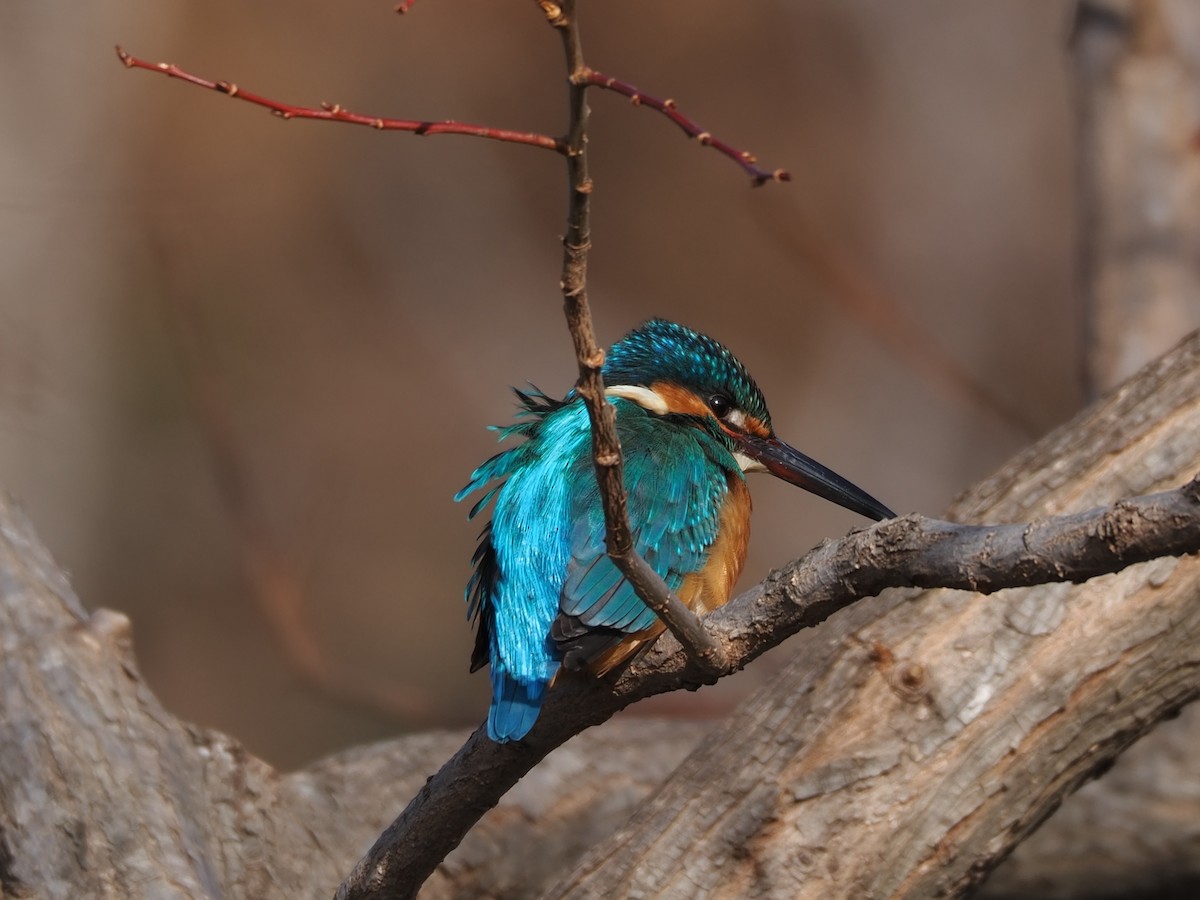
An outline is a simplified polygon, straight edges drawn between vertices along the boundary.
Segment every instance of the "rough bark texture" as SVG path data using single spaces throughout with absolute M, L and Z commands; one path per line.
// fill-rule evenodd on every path
M 987 598 L 947 591 L 903 592 L 860 604 L 799 637 L 800 661 L 701 746 L 611 844 L 602 845 L 558 894 L 660 893 L 666 896 L 928 895 L 971 885 L 1076 786 L 1199 690 L 1197 558 L 1151 562 L 1084 584 L 1012 590 Z M 125 617 L 105 610 L 87 615 L 22 518 L 5 502 L 0 505 L 0 888 L 11 897 L 329 897 L 347 867 L 462 738 L 430 734 L 351 751 L 298 774 L 280 775 L 223 736 L 178 722 L 163 710 L 136 673 Z M 550 756 L 491 812 L 426 885 L 425 896 L 526 896 L 571 869 L 580 851 L 608 835 L 673 768 L 696 739 L 693 728 L 632 721 L 589 732 Z M 1178 483 L 1200 468 L 1200 339 L 1198 335 L 1090 413 L 1023 454 L 957 504 L 963 519 L 1014 519 L 1078 509 Z
M 1076 784 L 1197 690 L 1197 561 L 1157 561 L 1084 585 L 1024 589 L 988 599 L 948 592 L 901 593 L 860 605 L 798 640 L 801 660 L 688 760 L 653 802 L 558 892 L 819 896 L 956 893 L 976 880 Z M 464 738 L 436 733 L 354 750 L 293 775 L 278 774 L 227 737 L 179 722 L 160 706 L 134 667 L 129 621 L 103 609 L 89 616 L 23 520 L 0 494 L 0 897 L 326 897 L 383 826 Z M 1190 0 L 1092 0 L 1084 5 L 1076 45 L 1083 114 L 1085 224 L 1095 227 L 1084 272 L 1095 319 L 1095 383 L 1110 384 L 1196 319 L 1198 227 L 1196 121 L 1200 29 Z M 1167 888 L 1200 894 L 1200 792 L 1194 758 L 1200 719 L 1195 706 L 1133 747 L 1104 779 L 1086 787 L 1013 855 L 986 888 L 992 896 L 1136 896 Z M 580 852 L 611 833 L 692 747 L 703 729 L 635 721 L 610 723 L 557 751 L 515 788 L 436 872 L 425 896 L 528 896 L 572 870 Z M 1020 520 L 1177 484 L 1197 471 L 1197 347 L 1118 394 L 1076 428 L 1054 435 L 967 496 L 959 505 L 961 518 Z
M 461 744 L 465 734 L 428 734 L 353 750 L 298 773 L 282 776 L 225 736 L 181 723 L 164 710 L 142 681 L 133 662 L 129 621 L 106 609 L 88 616 L 20 513 L 0 494 L 0 873 L 0 898 L 330 897 L 346 870 L 434 769 Z M 426 896 L 518 894 L 560 871 L 603 835 L 608 835 L 681 759 L 702 729 L 690 725 L 625 722 L 587 736 L 563 748 L 506 797 L 431 880 Z M 639 765 L 624 764 L 632 751 Z
M 1084 226 L 1082 272 L 1087 376 L 1092 390 L 1106 391 L 1200 324 L 1200 169 L 1197 111 L 1200 107 L 1200 6 L 1189 0 L 1087 0 L 1079 5 L 1073 44 L 1079 106 L 1080 198 Z
M 1200 21 L 1196 5 L 1183 0 L 1089 0 L 1078 5 L 1073 45 L 1079 117 L 1081 268 L 1085 328 L 1088 332 L 1086 367 L 1091 387 L 1102 390 L 1169 344 L 1180 330 L 1200 324 L 1200 307 L 1195 300 L 1200 282 L 1200 224 L 1195 193 L 1200 182 L 1196 106 L 1200 83 Z M 987 897 L 1081 898 L 1200 895 L 1200 774 L 1193 751 L 1200 738 L 1200 709 L 1195 704 L 1132 747 L 1102 779 L 1087 785 L 997 869 L 981 891 Z
M 1196 764 L 1196 737 L 1200 730 L 1200 704 L 1191 704 L 1176 721 L 1164 722 L 1123 756 L 1105 776 L 1085 786 L 1007 859 L 986 882 L 979 896 L 992 900 L 1035 897 L 1051 900 L 1148 897 L 1162 899 L 1200 897 L 1200 771 Z
M 816 626 L 835 613 L 891 588 L 942 587 L 990 593 L 1007 588 L 1054 582 L 1078 582 L 1123 570 L 1136 562 L 1200 552 L 1200 481 L 1198 477 L 1175 489 L 1120 501 L 1083 512 L 1006 525 L 956 524 L 911 514 L 827 541 L 704 619 L 713 639 L 724 647 L 728 674 L 802 630 Z M 547 755 L 579 733 L 604 722 L 630 704 L 654 694 L 713 683 L 719 676 L 675 641 L 663 637 L 613 679 L 563 678 L 549 694 L 534 728 L 519 742 L 496 744 L 480 728 L 428 782 L 355 867 L 338 891 L 337 900 L 370 900 L 413 895 L 484 814 Z
M 595 850 L 553 896 L 591 897 L 604 895 L 830 897 L 957 895 L 977 883 L 1072 792 L 1154 725 L 1200 693 L 1200 559 L 1153 561 L 1079 586 L 1051 585 L 1002 592 L 990 598 L 940 590 L 891 594 L 863 603 L 802 636 L 797 661 L 699 747 L 664 787 L 615 838 Z M 1200 469 L 1200 343 L 1195 338 L 1074 424 L 1049 436 L 961 499 L 955 510 L 963 520 L 1018 521 L 1040 514 L 1077 510 L 1183 481 Z

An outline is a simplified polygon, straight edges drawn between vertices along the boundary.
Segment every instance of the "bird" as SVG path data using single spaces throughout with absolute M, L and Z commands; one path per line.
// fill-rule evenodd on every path
M 531 386 L 515 390 L 519 408 L 514 424 L 492 427 L 502 441 L 523 439 L 479 465 L 454 501 L 482 491 L 467 517 L 473 519 L 494 501 L 492 516 L 480 535 L 465 593 L 468 618 L 476 622 L 471 672 L 489 665 L 492 696 L 487 722 L 487 736 L 498 743 L 522 740 L 533 727 L 547 692 L 564 669 L 602 677 L 634 657 L 661 633 L 664 626 L 606 555 L 604 517 L 593 467 L 589 418 L 582 399 L 574 390 L 558 400 Z M 751 502 L 745 475 L 764 471 L 875 521 L 896 515 L 860 488 L 777 438 L 764 396 L 743 363 L 721 343 L 684 325 L 656 317 L 637 327 L 612 346 L 602 368 L 607 400 L 615 407 L 616 427 L 622 449 L 629 518 L 635 549 L 684 603 L 700 616 L 726 603 L 743 566 L 747 551 Z

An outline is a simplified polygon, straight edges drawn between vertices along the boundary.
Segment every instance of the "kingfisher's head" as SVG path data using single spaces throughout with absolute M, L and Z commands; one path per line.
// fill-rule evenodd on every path
M 603 369 L 607 395 L 633 401 L 655 415 L 688 416 L 722 440 L 744 472 L 765 471 L 853 511 L 877 520 L 895 516 L 892 511 L 845 479 L 776 438 L 763 394 L 741 361 L 719 342 L 684 326 L 661 319 L 651 319 L 614 344 Z

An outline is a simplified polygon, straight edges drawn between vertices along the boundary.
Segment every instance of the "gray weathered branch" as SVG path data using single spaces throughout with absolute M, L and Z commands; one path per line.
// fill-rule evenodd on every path
M 75 900 L 79 898 L 313 898 L 330 896 L 353 860 L 464 736 L 435 732 L 348 751 L 302 771 L 284 776 L 251 755 L 233 739 L 177 720 L 159 704 L 136 670 L 128 619 L 107 609 L 87 614 L 25 520 L 0 493 L 0 897 Z M 695 744 L 700 726 L 628 722 L 586 735 L 533 772 L 467 841 L 427 887 L 432 898 L 521 888 L 551 878 L 580 853 L 614 830 Z M 585 769 L 606 788 L 602 797 L 580 783 L 579 772 Z M 638 767 L 624 766 L 622 755 L 637 747 Z M 522 858 L 524 847 L 537 843 L 537 859 Z
M 1079 581 L 1118 571 L 1139 561 L 1200 551 L 1200 481 L 1193 481 L 1180 489 L 1119 502 L 1112 507 L 1015 526 L 966 526 L 909 515 L 827 543 L 706 619 L 732 663 L 728 675 L 800 630 L 815 625 L 859 599 L 892 587 L 944 586 L 988 592 L 1027 585 Z M 674 642 L 663 641 L 612 685 L 583 679 L 561 685 L 551 696 L 533 732 L 519 744 L 495 745 L 479 730 L 427 784 L 360 863 L 339 894 L 340 898 L 410 896 L 482 815 L 547 754 L 584 729 L 600 723 L 630 703 L 658 693 L 710 683 L 716 678 Z M 906 690 L 921 691 L 925 678 L 923 667 L 913 664 L 899 673 Z M 881 664 L 890 665 L 891 651 L 881 650 Z M 1154 721 L 1178 707 L 1161 708 Z
M 621 838 L 635 848 L 640 830 L 665 827 L 653 867 L 636 852 L 601 848 L 583 871 L 635 888 L 639 870 L 613 871 L 626 856 L 669 886 L 692 883 L 698 861 L 714 888 L 748 873 L 729 851 L 749 852 L 765 879 L 816 886 L 834 854 L 852 886 L 903 877 L 886 888 L 919 892 L 934 883 L 955 891 L 979 876 L 1073 786 L 1196 691 L 1197 561 L 1148 562 L 1085 584 L 1010 590 L 986 600 L 958 592 L 894 592 L 856 606 L 797 639 L 802 661 L 697 751 Z M 457 740 L 434 735 L 353 751 L 308 771 L 282 777 L 225 737 L 180 723 L 163 710 L 136 674 L 126 620 L 111 611 L 86 614 L 23 521 L 0 507 L 0 881 L 7 893 L 55 897 L 146 893 L 148 885 L 174 884 L 179 896 L 329 897 L 342 871 Z M 1195 337 L 1096 408 L 1024 454 L 958 504 L 959 519 L 1024 519 L 1096 506 L 1182 482 L 1200 466 L 1200 337 Z M 427 890 L 436 897 L 498 877 L 520 894 L 570 868 L 573 855 L 613 827 L 687 749 L 687 742 L 638 741 L 644 723 L 592 731 L 536 769 L 439 869 Z M 798 586 L 824 584 L 813 560 L 862 589 L 864 575 L 916 533 L 911 519 L 827 544 L 709 620 L 738 649 L 762 639 L 767 597 L 789 608 Z M 679 646 L 666 638 L 611 686 L 572 679 L 555 692 L 533 745 L 516 753 L 538 753 L 553 729 L 571 730 L 653 690 L 694 682 Z M 464 748 L 499 767 L 469 770 L 477 781 L 506 776 L 495 746 L 475 737 Z M 838 546 L 867 552 L 859 570 L 832 551 Z M 519 861 L 518 848 L 536 842 L 544 866 Z M 683 817 L 664 811 L 685 796 L 695 798 Z M 1029 535 L 1034 551 L 1049 532 L 1039 526 Z M 602 763 L 607 769 L 591 781 L 578 773 Z M 803 820 L 804 830 L 771 825 Z M 587 881 L 563 887 L 587 894 Z
M 701 745 L 623 831 L 589 855 L 551 895 L 581 897 L 653 891 L 667 897 L 712 893 L 773 897 L 960 896 L 974 886 L 1077 787 L 1104 769 L 1136 739 L 1200 694 L 1200 559 L 1152 561 L 1078 586 L 1050 585 L 1001 592 L 989 599 L 945 590 L 891 593 L 863 603 L 796 639 L 796 661 Z M 970 520 L 1027 518 L 1037 512 L 1067 512 L 1177 482 L 1200 467 L 1200 338 L 1194 337 L 1094 408 L 1023 453 L 956 504 L 957 517 Z

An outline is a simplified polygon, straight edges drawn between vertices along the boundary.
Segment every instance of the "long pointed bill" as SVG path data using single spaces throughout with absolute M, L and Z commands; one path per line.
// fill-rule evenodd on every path
M 748 435 L 737 435 L 743 454 L 761 465 L 766 471 L 790 483 L 850 510 L 875 520 L 894 518 L 896 514 L 864 491 L 836 473 L 776 438 L 764 438 Z

